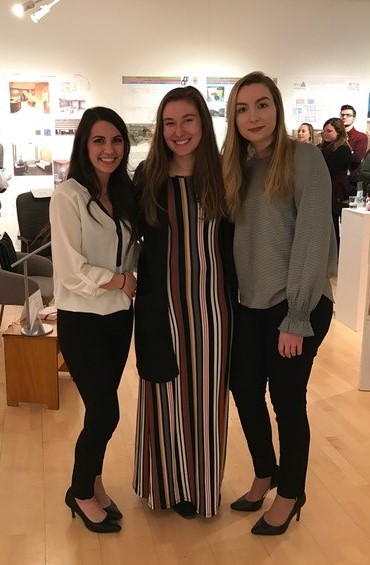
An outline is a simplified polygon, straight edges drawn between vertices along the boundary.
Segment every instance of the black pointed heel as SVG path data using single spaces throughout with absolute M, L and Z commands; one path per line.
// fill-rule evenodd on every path
M 259 500 L 255 501 L 250 501 L 245 498 L 248 493 L 245 494 L 236 500 L 232 503 L 231 503 L 230 507 L 234 510 L 245 512 L 254 512 L 259 510 L 262 506 L 266 496 L 270 490 L 276 488 L 279 470 L 279 466 L 277 466 L 271 478 L 271 482 L 270 486 Z
M 273 526 L 269 524 L 264 520 L 264 516 L 261 517 L 253 527 L 251 530 L 252 533 L 256 535 L 263 535 L 270 536 L 279 535 L 284 534 L 295 514 L 297 523 L 300 519 L 301 510 L 306 501 L 306 496 L 304 493 L 301 497 L 297 498 L 294 505 L 292 510 L 287 519 L 284 523 L 278 526 Z
M 91 521 L 81 509 L 72 493 L 71 488 L 69 488 L 66 493 L 65 500 L 66 505 L 70 508 L 73 519 L 77 513 L 80 516 L 84 523 L 87 529 L 93 532 L 98 533 L 112 533 L 117 532 L 121 530 L 121 526 L 114 521 L 107 515 L 102 522 L 95 522 Z
M 107 513 L 108 516 L 113 520 L 120 520 L 124 517 L 122 513 L 114 502 L 111 499 L 111 504 L 108 506 L 103 508 Z

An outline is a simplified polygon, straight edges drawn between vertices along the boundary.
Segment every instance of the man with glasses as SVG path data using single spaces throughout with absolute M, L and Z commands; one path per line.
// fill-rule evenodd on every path
M 348 141 L 352 151 L 351 161 L 349 171 L 349 179 L 348 195 L 356 195 L 357 191 L 357 181 L 361 180 L 359 174 L 359 167 L 367 151 L 368 139 L 366 134 L 358 131 L 354 128 L 354 124 L 356 117 L 356 112 L 353 106 L 346 104 L 341 107 L 340 116 L 344 124 L 346 131 L 347 131 Z

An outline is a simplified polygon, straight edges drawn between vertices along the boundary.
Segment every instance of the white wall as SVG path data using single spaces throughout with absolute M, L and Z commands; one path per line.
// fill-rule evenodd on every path
M 179 3 L 172 0 L 61 0 L 46 17 L 35 25 L 28 16 L 21 20 L 12 15 L 10 10 L 13 0 L 0 0 L 0 84 L 0 140 L 9 138 L 10 131 L 4 131 L 6 120 L 2 118 L 8 110 L 8 92 L 6 86 L 9 80 L 17 80 L 17 73 L 35 73 L 47 75 L 82 75 L 88 78 L 91 88 L 92 103 L 110 106 L 120 113 L 120 85 L 122 75 L 167 75 L 240 76 L 257 69 L 277 78 L 287 107 L 287 124 L 289 128 L 289 110 L 292 94 L 292 81 L 294 76 L 347 76 L 370 86 L 369 42 L 370 0 L 185 0 Z M 362 103 L 356 99 L 358 129 L 365 130 L 367 106 L 365 96 Z M 1 199 L 10 199 L 9 191 Z M 352 103 L 348 98 L 342 103 Z
M 88 76 L 98 104 L 103 103 L 119 110 L 119 85 L 121 75 L 176 75 L 184 73 L 192 74 L 238 76 L 257 69 L 278 77 L 282 92 L 294 75 L 344 75 L 360 77 L 370 82 L 369 46 L 370 0 L 187 0 L 176 2 L 169 0 L 61 0 L 44 19 L 35 25 L 28 16 L 20 21 L 9 12 L 13 0 L 1 0 L 0 16 L 0 73 L 14 73 L 32 70 L 47 74 L 74 73 Z

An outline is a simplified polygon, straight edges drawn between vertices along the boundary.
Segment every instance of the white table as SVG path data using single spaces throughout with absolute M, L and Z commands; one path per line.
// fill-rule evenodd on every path
M 369 269 L 368 262 L 370 243 L 370 213 L 363 208 L 353 209 L 343 209 L 342 215 L 341 234 L 336 296 L 335 315 L 337 320 L 355 331 L 363 331 L 366 307 L 366 302 L 369 283 Z

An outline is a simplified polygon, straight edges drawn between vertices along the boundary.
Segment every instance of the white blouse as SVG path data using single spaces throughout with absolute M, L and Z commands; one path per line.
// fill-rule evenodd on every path
M 86 208 L 90 197 L 88 190 L 73 179 L 69 179 L 54 189 L 50 204 L 52 255 L 54 271 L 54 294 L 56 307 L 63 310 L 94 313 L 105 315 L 129 308 L 132 301 L 120 290 L 107 290 L 98 287 L 109 282 L 115 273 L 120 273 L 136 270 L 137 256 L 137 247 L 132 246 L 126 255 L 130 234 L 121 221 L 122 237 L 122 252 L 118 257 L 119 241 L 116 224 L 112 217 L 95 202 L 90 205 L 91 216 Z

